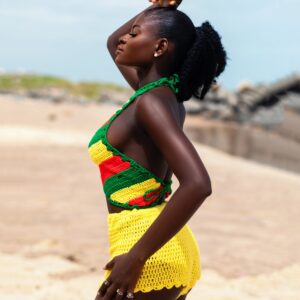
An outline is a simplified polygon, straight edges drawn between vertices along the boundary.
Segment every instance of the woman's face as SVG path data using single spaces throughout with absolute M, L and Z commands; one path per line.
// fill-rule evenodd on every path
M 115 61 L 117 64 L 129 66 L 141 67 L 145 67 L 151 65 L 155 59 L 154 54 L 155 53 L 158 39 L 155 33 L 154 25 L 151 26 L 151 22 L 148 21 L 141 16 L 134 22 L 130 32 L 124 35 L 119 38 L 118 50 L 116 50 L 116 56 Z

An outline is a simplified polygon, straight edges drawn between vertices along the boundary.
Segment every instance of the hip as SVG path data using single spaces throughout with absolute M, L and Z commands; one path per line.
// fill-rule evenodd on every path
M 152 208 L 142 209 L 124 210 L 118 213 L 112 213 L 107 216 L 108 228 L 109 246 L 110 255 L 113 256 L 128 252 L 131 248 L 142 236 L 155 220 L 168 203 L 165 202 Z M 166 244 L 157 251 L 154 255 L 162 255 L 164 256 L 169 255 L 164 259 L 175 259 L 175 257 L 182 256 L 187 257 L 191 255 L 198 257 L 200 256 L 198 244 L 192 231 L 188 224 L 185 224 Z

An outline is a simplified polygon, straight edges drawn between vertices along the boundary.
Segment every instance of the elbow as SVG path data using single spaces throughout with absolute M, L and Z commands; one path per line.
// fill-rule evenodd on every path
M 117 45 L 113 39 L 114 38 L 109 37 L 107 41 L 107 47 L 108 51 L 113 59 L 115 58 L 115 51 L 117 47 Z
M 203 200 L 207 198 L 212 194 L 212 190 L 211 186 L 203 186 L 203 185 L 199 187 L 201 198 L 203 198 Z
M 210 196 L 212 194 L 212 190 L 211 185 L 210 187 L 206 192 L 206 198 Z
M 110 35 L 107 40 L 107 44 L 106 42 L 107 48 L 108 50 L 112 49 L 114 45 L 114 40 L 112 36 L 113 35 Z
M 107 40 L 107 41 L 106 45 L 108 50 L 110 50 L 112 46 L 112 43 L 111 38 L 110 36 Z
M 108 38 L 107 41 L 106 46 L 107 44 L 107 48 L 110 50 L 112 49 L 114 50 L 116 49 L 119 43 L 119 39 L 115 34 L 111 34 Z
M 212 188 L 210 179 L 209 177 L 205 180 L 197 181 L 195 184 L 195 189 L 197 190 L 197 194 L 201 197 L 202 201 L 208 197 L 212 194 Z

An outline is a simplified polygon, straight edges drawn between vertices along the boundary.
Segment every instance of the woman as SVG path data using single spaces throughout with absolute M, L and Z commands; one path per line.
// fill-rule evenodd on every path
M 202 100 L 213 82 L 224 70 L 226 63 L 226 54 L 217 33 L 207 21 L 196 29 L 189 17 L 176 9 L 182 1 L 151 1 L 152 5 L 122 26 L 109 37 L 107 45 L 110 53 L 121 73 L 136 92 L 95 134 L 89 144 L 89 152 L 92 159 L 99 167 L 109 213 L 108 218 L 109 239 L 111 260 L 105 267 L 106 271 L 95 300 L 106 299 L 135 299 L 140 300 L 163 299 L 168 300 L 185 299 L 187 294 L 200 277 L 200 265 L 199 248 L 192 232 L 186 223 L 211 193 L 211 185 L 209 176 L 196 150 L 183 132 L 185 113 L 183 102 L 194 96 Z M 169 201 L 164 201 L 172 192 L 171 188 L 173 171 L 181 184 Z

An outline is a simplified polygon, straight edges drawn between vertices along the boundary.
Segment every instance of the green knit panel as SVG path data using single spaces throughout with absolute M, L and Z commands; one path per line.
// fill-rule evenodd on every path
M 125 188 L 144 181 L 151 178 L 153 178 L 143 172 L 142 173 L 140 168 L 136 168 L 131 166 L 131 167 L 127 169 L 109 177 L 104 183 L 103 187 L 104 187 L 105 194 L 109 197 L 113 193 Z
M 105 135 L 104 128 L 105 127 L 102 127 L 98 129 L 90 141 L 88 147 L 89 148 L 94 144 L 98 142 L 98 141 L 103 139 Z

